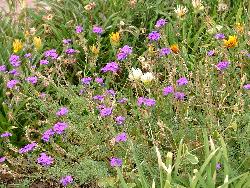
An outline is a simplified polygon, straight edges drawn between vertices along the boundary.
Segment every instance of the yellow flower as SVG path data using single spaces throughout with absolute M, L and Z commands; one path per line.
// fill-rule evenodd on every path
M 244 29 L 244 26 L 240 23 L 236 23 L 235 26 L 235 30 L 240 33 L 243 33 Z
M 236 46 L 238 42 L 237 39 L 237 37 L 235 36 L 229 36 L 229 39 L 228 40 L 224 40 L 224 43 L 225 47 L 230 48 L 232 48 Z
M 22 43 L 19 39 L 15 39 L 13 43 L 13 49 L 14 53 L 16 53 L 22 49 L 23 48 L 23 44 Z
M 179 49 L 178 45 L 176 44 L 174 44 L 170 46 L 170 48 L 172 51 L 173 52 L 176 54 L 178 54 L 180 50 Z
M 33 40 L 34 45 L 36 49 L 36 50 L 40 49 L 42 45 L 42 41 L 40 37 L 34 37 Z
M 118 45 L 120 41 L 120 37 L 121 39 L 120 34 L 119 32 L 113 33 L 113 31 L 110 35 L 110 41 L 112 45 Z
M 91 52 L 96 55 L 99 53 L 99 47 L 96 47 L 94 44 L 91 48 Z

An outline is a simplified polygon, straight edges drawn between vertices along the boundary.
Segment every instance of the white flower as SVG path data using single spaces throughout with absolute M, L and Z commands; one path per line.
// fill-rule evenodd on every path
M 227 10 L 228 10 L 228 5 L 226 3 L 220 2 L 218 5 L 218 10 L 219 12 L 223 12 Z
M 188 11 L 187 7 L 181 5 L 177 5 L 177 8 L 174 10 L 177 15 L 177 17 L 181 18 L 182 17 L 188 12 Z
M 141 79 L 141 77 L 143 74 L 141 70 L 142 69 L 136 68 L 137 69 L 133 68 L 132 69 L 129 74 L 129 79 L 132 81 L 137 81 Z
M 215 28 L 219 31 L 224 27 L 220 25 L 216 25 Z
M 153 74 L 154 73 L 148 72 L 144 74 L 141 76 L 141 81 L 145 84 L 147 84 L 153 81 L 155 78 Z
M 204 10 L 204 7 L 201 1 L 202 0 L 192 0 L 192 4 L 195 10 L 199 11 Z

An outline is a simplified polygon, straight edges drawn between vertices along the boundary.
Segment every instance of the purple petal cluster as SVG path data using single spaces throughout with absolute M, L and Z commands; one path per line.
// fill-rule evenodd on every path
M 43 166 L 51 166 L 49 165 L 53 164 L 54 160 L 51 156 L 46 155 L 46 153 L 41 153 L 39 158 L 37 158 L 37 163 L 42 165 Z
M 116 123 L 117 125 L 121 125 L 124 124 L 125 118 L 124 116 L 119 116 L 115 118 Z
M 211 50 L 207 52 L 207 55 L 211 57 L 212 56 L 215 54 L 215 50 Z
M 180 100 L 184 100 L 186 95 L 182 92 L 175 92 L 174 95 L 175 99 Z
M 214 38 L 220 40 L 224 39 L 225 37 L 226 36 L 222 33 L 219 33 L 215 34 Z
M 81 26 L 76 26 L 75 30 L 77 34 L 78 32 L 78 34 L 82 32 L 83 32 L 83 27 Z
M 188 81 L 186 77 L 181 77 L 181 78 L 177 80 L 178 87 L 179 86 L 187 85 L 188 83 Z
M 102 117 L 106 117 L 111 115 L 112 114 L 112 110 L 114 109 L 105 107 L 101 109 L 100 110 L 100 116 Z
M 0 135 L 1 138 L 13 136 L 12 135 L 10 132 L 5 132 Z
M 45 65 L 49 64 L 49 61 L 47 60 L 40 60 L 39 64 L 40 62 L 40 65 Z
M 161 18 L 162 19 L 157 20 L 156 24 L 155 25 L 156 28 L 160 28 L 166 25 L 167 21 L 166 20 Z
M 63 39 L 63 44 L 67 45 L 73 42 L 72 41 L 71 39 L 70 39 Z
M 64 122 L 57 122 L 53 127 L 53 131 L 58 134 L 63 134 L 64 130 L 68 127 L 68 124 Z
M 127 140 L 127 135 L 124 131 L 123 133 L 119 134 L 115 137 L 115 141 L 118 142 L 126 142 Z
M 55 131 L 54 133 L 53 129 L 49 129 L 47 130 L 43 133 L 43 134 L 41 139 L 46 142 L 48 142 L 53 135 L 54 137 Z
M 58 57 L 58 55 L 55 49 L 50 49 L 52 50 L 48 50 L 44 52 L 44 56 L 47 58 L 50 57 L 52 59 L 57 59 Z
M 9 59 L 10 64 L 15 67 L 19 67 L 21 64 L 20 57 L 17 55 L 12 54 Z
M 33 150 L 36 146 L 37 148 L 37 143 L 33 142 L 33 143 L 28 144 L 22 148 L 20 149 L 19 150 L 20 155 L 21 154 L 26 153 Z
M 93 99 L 96 100 L 100 101 L 104 101 L 105 97 L 104 95 L 97 95 L 93 96 Z
M 131 54 L 132 52 L 132 47 L 131 47 L 127 45 L 126 45 L 120 49 L 118 54 L 117 55 L 117 59 L 119 60 L 123 60 L 127 58 L 127 56 Z
M 6 159 L 6 157 L 0 157 L 0 163 L 3 163 Z
M 26 58 L 31 58 L 32 56 L 32 54 L 30 53 L 28 53 L 23 56 Z
M 96 78 L 95 77 L 95 82 L 101 84 L 103 84 L 104 81 L 103 78 L 98 78 L 100 77 Z
M 247 84 L 243 86 L 244 89 L 249 90 L 250 90 L 250 84 Z
M 154 41 L 158 41 L 160 38 L 160 33 L 157 31 L 151 31 L 153 32 L 149 33 L 148 38 L 149 40 Z
M 118 167 L 122 166 L 122 159 L 114 157 L 113 156 L 110 160 L 110 163 L 111 167 Z
M 122 98 L 117 101 L 117 102 L 121 104 L 123 104 L 127 103 L 128 99 L 126 98 Z
M 81 79 L 82 84 L 89 85 L 92 80 L 92 78 L 90 77 L 86 77 Z
M 60 181 L 60 182 L 63 186 L 67 186 L 67 185 L 72 183 L 73 181 L 73 180 L 72 176 L 68 175 L 69 176 L 62 177 Z
M 7 73 L 14 75 L 12 76 L 19 76 L 20 75 L 19 71 L 18 71 L 15 69 L 11 70 Z
M 223 70 L 227 69 L 230 63 L 227 61 L 222 61 L 220 62 L 216 65 L 216 66 L 219 71 L 223 71 Z
M 16 85 L 17 84 L 21 81 L 18 80 L 11 80 L 7 82 L 7 88 L 11 89 L 15 87 Z
M 170 94 L 174 92 L 174 90 L 173 86 L 168 86 L 164 88 L 163 89 L 163 96 L 169 95 Z
M 5 65 L 1 65 L 0 68 L 0 72 L 5 72 L 7 69 Z
M 100 70 L 105 73 L 107 72 L 111 72 L 116 73 L 119 69 L 119 65 L 115 62 L 110 62 L 108 63 Z
M 34 85 L 35 84 L 37 83 L 38 79 L 36 76 L 30 76 L 32 77 L 28 77 L 27 76 L 26 81 Z
M 69 55 L 72 55 L 76 53 L 78 51 L 72 48 L 69 48 L 65 50 L 65 53 Z
M 69 111 L 68 112 L 68 108 L 64 107 L 61 107 L 56 113 L 57 116 L 62 116 L 67 115 Z
M 96 26 L 94 26 L 92 31 L 94 32 L 92 33 L 101 34 L 103 33 L 103 31 L 102 27 Z
M 155 106 L 156 102 L 155 99 L 149 98 L 139 97 L 137 101 L 137 105 L 140 106 L 144 105 L 150 107 Z
M 160 57 L 168 55 L 171 53 L 171 49 L 169 48 L 163 48 L 162 49 L 161 48 L 159 52 L 159 56 L 162 56 Z

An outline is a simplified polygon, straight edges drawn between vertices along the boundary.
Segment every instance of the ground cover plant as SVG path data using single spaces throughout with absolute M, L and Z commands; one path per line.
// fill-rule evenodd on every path
M 1 13 L 0 28 L 1 61 L 0 70 L 0 181 L 2 187 L 120 187 L 124 188 L 141 187 L 146 188 L 191 187 L 228 187 L 245 188 L 250 187 L 250 152 L 249 143 L 250 121 L 250 36 L 249 19 L 250 3 L 246 0 L 223 1 L 213 0 L 168 1 L 158 0 L 98 0 L 94 1 L 80 0 L 46 0 L 34 2 L 31 7 L 24 1 L 17 2 L 8 1 Z

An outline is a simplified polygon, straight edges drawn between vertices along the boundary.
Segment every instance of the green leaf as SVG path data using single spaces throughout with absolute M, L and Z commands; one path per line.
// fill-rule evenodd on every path
M 194 155 L 190 153 L 187 153 L 186 155 L 186 159 L 192 164 L 198 164 L 199 161 L 197 156 Z

